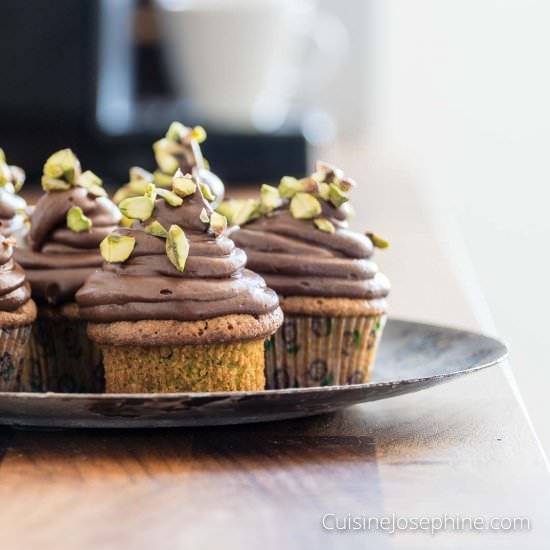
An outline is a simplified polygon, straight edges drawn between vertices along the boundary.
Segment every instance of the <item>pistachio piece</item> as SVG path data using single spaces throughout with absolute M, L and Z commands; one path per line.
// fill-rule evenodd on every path
M 120 202 L 119 208 L 123 216 L 133 219 L 137 219 L 144 221 L 151 217 L 154 207 L 154 201 L 151 197 L 145 196 L 141 196 L 137 197 L 133 197 L 127 198 Z
M 384 249 L 389 247 L 389 242 L 383 238 L 371 232 L 365 232 L 366 236 L 372 241 L 373 245 L 377 248 Z
M 236 212 L 241 205 L 243 201 L 231 200 L 226 200 L 219 203 L 216 208 L 217 212 L 223 215 L 227 218 L 229 224 L 234 224 L 233 220 Z
M 213 194 L 210 188 L 207 183 L 201 182 L 200 183 L 200 188 L 205 199 L 209 201 L 213 201 L 216 197 Z
M 334 178 L 340 179 L 344 177 L 344 172 L 337 167 L 331 164 L 324 161 L 318 160 L 316 163 L 316 172 L 324 174 L 324 178 L 323 181 L 332 182 Z
M 87 188 L 88 193 L 97 197 L 107 197 L 108 195 L 104 188 L 99 185 L 93 185 Z
M 203 143 L 206 139 L 207 138 L 207 134 L 205 130 L 202 126 L 195 126 L 192 131 L 192 138 L 196 140 L 198 144 L 199 144 Z
M 153 182 L 153 174 L 150 172 L 138 166 L 134 166 L 129 169 L 129 174 L 130 182 L 141 181 L 143 180 Z
M 172 189 L 175 193 L 181 197 L 185 197 L 190 195 L 196 192 L 197 187 L 195 182 L 190 174 L 183 175 L 182 171 L 179 168 L 176 172 L 172 181 Z
M 11 171 L 8 165 L 4 161 L 0 161 L 0 185 L 3 186 L 11 182 L 12 176 Z
M 177 225 L 171 225 L 168 232 L 168 236 L 166 242 L 166 252 L 168 257 L 171 262 L 180 272 L 184 271 L 186 262 L 189 252 L 189 243 L 182 228 Z
M 209 223 L 210 221 L 210 217 L 206 209 L 204 207 L 201 211 L 200 216 L 200 221 L 204 223 Z
M 317 199 L 312 195 L 304 192 L 300 192 L 295 194 L 290 203 L 290 214 L 296 219 L 311 219 L 319 215 L 322 210 L 321 205 Z
M 357 185 L 354 179 L 345 177 L 347 178 L 340 179 L 338 182 L 338 186 L 345 191 L 347 191 L 353 188 L 357 187 Z
M 59 179 L 42 176 L 41 181 L 42 187 L 44 191 L 60 191 L 67 190 L 71 188 L 71 184 L 69 182 Z
M 123 200 L 127 198 L 135 195 L 129 185 L 127 185 L 120 187 L 114 194 L 112 199 L 115 204 L 118 204 Z
M 155 157 L 157 163 L 162 172 L 172 174 L 176 171 L 179 166 L 179 162 L 177 158 L 168 153 L 158 153 Z
M 285 176 L 281 178 L 280 183 L 278 187 L 279 195 L 283 198 L 291 199 L 296 193 L 302 190 L 301 184 L 298 179 L 290 176 Z
M 183 199 L 175 193 L 171 191 L 166 189 L 158 188 L 157 190 L 157 194 L 165 199 L 168 204 L 175 207 L 179 206 L 183 203 Z
M 146 233 L 154 236 L 163 238 L 167 238 L 168 233 L 161 223 L 156 220 L 144 228 Z
M 260 198 L 260 209 L 262 213 L 268 213 L 281 206 L 282 202 L 279 192 L 277 188 L 266 184 L 261 185 Z
M 83 187 L 88 188 L 94 186 L 101 186 L 102 182 L 101 178 L 100 178 L 90 170 L 87 170 L 81 174 L 78 179 L 78 184 Z
M 132 227 L 132 226 L 134 223 L 136 221 L 123 215 L 119 223 L 122 227 L 126 227 L 127 228 Z
M 155 201 L 157 196 L 157 189 L 154 183 L 147 183 L 145 187 L 145 190 L 144 195 L 149 198 L 153 201 Z
M 17 166 L 12 165 L 8 167 L 10 169 L 15 192 L 17 192 L 23 187 L 25 180 L 25 173 L 23 169 Z
M 74 206 L 69 209 L 66 218 L 66 222 L 67 226 L 71 231 L 79 233 L 85 231 L 89 231 L 92 227 L 92 223 L 91 219 L 84 215 L 83 211 L 79 206 Z
M 6 158 L 4 150 L 1 147 L 0 149 L 0 162 L 6 162 Z
M 227 227 L 227 218 L 224 216 L 216 212 L 212 212 L 210 219 L 210 226 L 209 228 L 216 237 L 220 236 L 226 231 Z
M 328 219 L 324 218 L 317 218 L 313 220 L 313 221 L 316 227 L 320 230 L 331 234 L 335 232 L 335 228 L 333 224 Z
M 319 193 L 319 183 L 314 178 L 310 177 L 304 177 L 299 180 L 300 185 L 303 192 L 310 193 Z
M 172 176 L 163 172 L 160 170 L 155 170 L 154 174 L 153 172 L 154 183 L 164 188 L 169 188 L 172 184 Z
M 190 129 L 179 122 L 175 121 L 171 123 L 169 128 L 165 136 L 168 140 L 176 142 L 181 143 L 185 137 L 190 133 Z
M 56 152 L 49 157 L 43 167 L 43 175 L 48 178 L 57 179 L 61 179 L 72 184 L 79 178 L 81 170 L 79 161 L 72 151 L 73 150 L 67 148 Z
M 154 184 L 148 180 L 135 180 L 129 182 L 126 186 L 129 191 L 134 195 L 144 195 L 147 191 L 148 185 Z
M 337 184 L 331 183 L 329 187 L 329 202 L 337 208 L 349 200 L 347 196 Z
M 135 238 L 121 235 L 117 233 L 112 233 L 103 239 L 100 244 L 100 252 L 103 258 L 108 262 L 114 263 L 123 262 L 129 258 L 135 246 Z
M 329 201 L 330 193 L 330 185 L 326 183 L 322 182 L 319 185 L 319 195 L 323 200 L 328 201 Z
M 259 217 L 260 215 L 260 201 L 253 199 L 248 199 L 241 201 L 234 201 L 238 203 L 235 210 L 231 220 L 233 225 L 238 225 L 240 226 Z

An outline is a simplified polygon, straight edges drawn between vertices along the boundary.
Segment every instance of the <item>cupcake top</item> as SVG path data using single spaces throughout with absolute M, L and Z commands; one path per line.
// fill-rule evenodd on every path
M 197 126 L 193 128 L 187 127 L 179 122 L 173 122 L 164 137 L 153 144 L 153 148 L 157 169 L 152 173 L 139 167 L 131 167 L 129 173 L 129 182 L 123 186 L 114 194 L 113 201 L 117 204 L 126 198 L 144 194 L 147 184 L 154 183 L 159 187 L 170 189 L 172 185 L 172 179 L 178 168 L 184 174 L 190 173 L 208 185 L 214 196 L 212 200 L 213 205 L 217 204 L 223 199 L 224 187 L 220 179 L 208 169 L 208 162 L 203 158 L 200 146 L 206 139 L 207 135 L 203 127 Z
M 13 257 L 14 251 L 15 241 L 0 235 L 0 311 L 5 312 L 12 312 L 17 310 L 28 302 L 31 297 L 30 285 L 26 279 L 25 273 L 19 264 L 15 262 Z
M 120 204 L 121 213 L 134 221 L 131 227 L 121 228 L 103 240 L 100 248 L 105 261 L 102 270 L 92 274 L 76 295 L 82 316 L 91 321 L 100 322 L 147 320 L 194 321 L 232 314 L 250 314 L 256 316 L 275 311 L 278 307 L 278 299 L 275 293 L 266 287 L 263 279 L 245 268 L 246 256 L 227 235 L 227 219 L 213 210 L 209 201 L 210 191 L 206 185 L 189 175 L 185 176 L 179 170 L 174 177 L 172 190 L 161 189 L 150 183 L 144 196 L 126 198 Z
M 341 170 L 324 162 L 317 162 L 316 170 L 311 176 L 300 179 L 284 176 L 278 188 L 263 184 L 259 200 L 225 201 L 218 208 L 236 227 L 232 235 L 234 242 L 246 251 L 249 268 L 260 273 L 268 285 L 282 296 L 307 296 L 353 298 L 372 300 L 387 297 L 390 287 L 388 279 L 378 271 L 378 267 L 371 259 L 375 245 L 384 248 L 388 243 L 373 234 L 360 234 L 349 230 L 347 220 L 351 211 L 348 202 L 348 192 L 356 183 L 345 175 Z
M 26 229 L 27 211 L 27 205 L 25 200 L 17 194 L 24 184 L 25 178 L 25 173 L 20 167 L 7 164 L 6 158 L 3 150 L 0 148 L 0 234 L 5 237 L 13 236 L 19 236 Z
M 31 228 L 26 239 L 26 248 L 17 249 L 16 257 L 26 270 L 32 287 L 33 297 L 38 301 L 56 305 L 73 301 L 75 293 L 90 273 L 103 263 L 98 248 L 100 243 L 118 224 L 121 218 L 118 208 L 108 199 L 100 178 L 89 170 L 82 173 L 79 160 L 70 149 L 64 149 L 53 154 L 45 163 L 42 179 L 42 186 L 45 192 L 36 205 L 31 215 Z

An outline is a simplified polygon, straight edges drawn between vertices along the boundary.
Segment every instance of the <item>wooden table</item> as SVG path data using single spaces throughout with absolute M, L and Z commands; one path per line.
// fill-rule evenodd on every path
M 550 544 L 550 497 L 548 468 L 515 388 L 508 366 L 498 367 L 425 392 L 350 408 L 342 412 L 310 419 L 236 427 L 142 431 L 40 431 L 0 430 L 0 530 L 1 550 L 79 548 L 123 549 L 254 548 L 276 549 L 351 548 L 548 548 Z M 376 228 L 392 240 L 393 248 L 378 259 L 394 282 L 393 307 L 398 314 L 472 328 L 480 327 L 481 311 L 475 292 L 461 278 L 467 265 L 448 256 L 459 252 L 431 219 L 418 189 L 399 182 L 390 163 L 369 167 L 370 184 L 360 189 L 358 203 L 364 203 L 370 228 Z M 348 513 L 361 516 L 438 517 L 529 517 L 530 531 L 500 532 L 460 532 L 449 530 L 432 535 L 422 532 L 331 531 L 323 529 L 322 518 L 329 513 L 344 518 Z M 334 152 L 336 160 L 362 167 L 358 151 Z M 375 197 L 377 208 L 369 207 Z

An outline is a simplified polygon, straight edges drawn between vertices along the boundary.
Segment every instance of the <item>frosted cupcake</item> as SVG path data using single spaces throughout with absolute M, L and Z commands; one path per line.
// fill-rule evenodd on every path
M 246 251 L 248 258 L 247 267 L 259 273 L 270 287 L 277 291 L 285 317 L 284 325 L 266 345 L 266 366 L 267 388 L 296 387 L 358 383 L 368 380 L 387 312 L 386 298 L 390 287 L 389 282 L 371 259 L 374 247 L 388 244 L 378 237 L 359 234 L 348 229 L 348 191 L 355 183 L 335 167 L 319 162 L 315 173 L 303 180 L 284 176 L 278 188 L 263 185 L 259 200 L 224 202 L 219 209 L 227 214 L 233 223 L 242 226 L 231 235 L 235 243 Z
M 13 259 L 13 253 L 14 241 L 0 235 L 0 391 L 19 391 L 23 369 L 23 362 L 24 352 L 31 330 L 31 325 L 36 317 L 36 307 L 31 297 L 30 287 L 23 270 Z
M 207 138 L 206 131 L 200 125 L 193 128 L 184 126 L 181 122 L 172 122 L 165 136 L 153 144 L 153 148 L 157 169 L 152 173 L 139 167 L 131 167 L 129 173 L 130 181 L 119 189 L 113 197 L 113 201 L 117 204 L 125 198 L 143 195 L 148 184 L 153 183 L 160 188 L 171 189 L 173 176 L 179 168 L 183 174 L 191 174 L 208 186 L 212 196 L 208 198 L 215 207 L 223 198 L 224 190 L 223 182 L 213 173 L 209 170 L 209 166 L 202 154 L 200 146 Z
M 102 349 L 107 392 L 156 392 L 258 390 L 264 388 L 264 342 L 282 323 L 282 315 L 275 292 L 267 288 L 263 279 L 245 268 L 246 256 L 226 234 L 226 218 L 214 212 L 204 193 L 204 187 L 193 178 L 177 172 L 171 191 L 150 184 L 144 196 L 128 198 L 119 203 L 122 214 L 135 221 L 131 227 L 118 229 L 100 244 L 105 261 L 102 270 L 91 275 L 76 295 L 82 317 L 90 321 L 87 333 Z
M 45 164 L 41 183 L 45 192 L 36 205 L 31 216 L 31 228 L 26 240 L 28 248 L 16 250 L 16 258 L 25 267 L 32 289 L 33 297 L 38 305 L 38 317 L 33 329 L 27 352 L 23 382 L 29 390 L 77 392 L 100 391 L 104 386 L 99 351 L 87 337 L 85 323 L 81 321 L 78 307 L 75 301 L 75 294 L 87 277 L 103 264 L 98 245 L 117 225 L 121 217 L 119 210 L 108 198 L 99 178 L 91 171 L 82 172 L 78 159 L 69 148 L 54 153 Z

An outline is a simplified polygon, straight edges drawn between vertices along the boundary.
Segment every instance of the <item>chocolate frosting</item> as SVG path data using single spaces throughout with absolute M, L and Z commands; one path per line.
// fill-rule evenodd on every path
M 30 285 L 26 279 L 25 273 L 19 264 L 14 261 L 13 256 L 14 249 L 10 242 L 0 235 L 0 310 L 9 312 L 14 311 L 25 304 L 31 297 Z
M 329 219 L 337 229 L 331 234 L 318 230 L 311 220 L 299 220 L 293 218 L 287 208 L 274 211 L 271 215 L 262 217 L 233 232 L 232 237 L 236 244 L 244 249 L 248 258 L 247 266 L 262 275 L 268 285 L 283 296 L 315 296 L 372 299 L 386 297 L 390 288 L 389 280 L 378 271 L 377 265 L 370 259 L 373 253 L 373 244 L 368 237 L 349 230 L 340 210 L 323 201 L 323 216 Z
M 72 301 L 77 290 L 81 287 L 88 275 L 101 266 L 103 260 L 98 249 L 100 241 L 114 230 L 121 218 L 118 208 L 107 198 L 94 196 L 82 187 L 74 187 L 66 191 L 50 191 L 45 193 L 36 205 L 31 216 L 31 229 L 26 240 L 27 247 L 16 250 L 16 258 L 25 268 L 32 287 L 33 297 L 38 301 L 55 305 Z M 92 228 L 88 231 L 78 233 L 71 230 L 66 226 L 66 217 L 69 209 L 77 205 L 92 222 Z
M 25 227 L 25 216 L 24 212 L 27 208 L 26 200 L 5 188 L 0 188 L 0 235 L 7 237 L 23 231 Z
M 279 306 L 276 293 L 267 288 L 263 279 L 245 268 L 246 256 L 225 234 L 216 238 L 209 232 L 209 224 L 199 220 L 203 208 L 210 214 L 213 209 L 198 191 L 184 199 L 183 206 L 171 207 L 163 198 L 156 199 L 153 217 L 142 224 L 135 222 L 131 229 L 118 229 L 118 234 L 135 237 L 135 246 L 129 259 L 122 263 L 103 263 L 103 269 L 92 274 L 76 295 L 82 316 L 90 321 L 101 322 L 143 320 L 180 320 L 185 321 L 205 319 L 228 314 L 246 314 L 259 315 L 273 311 Z M 156 220 L 167 230 L 172 224 L 179 225 L 184 231 L 190 246 L 189 253 L 183 272 L 178 271 L 169 260 L 165 248 L 165 239 L 147 234 L 143 228 Z

